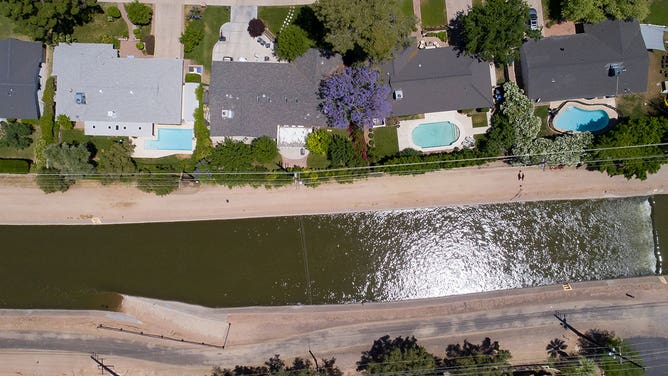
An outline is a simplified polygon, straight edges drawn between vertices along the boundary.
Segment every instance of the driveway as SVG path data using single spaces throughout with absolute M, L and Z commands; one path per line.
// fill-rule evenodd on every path
M 544 20 L 544 14 L 542 5 L 541 0 L 527 0 L 527 3 L 530 8 L 532 8 L 536 9 L 537 13 L 538 23 L 539 28 L 543 28 L 545 27 Z
M 232 6 L 230 14 L 231 21 L 221 26 L 220 31 L 225 38 L 225 41 L 219 41 L 214 46 L 212 56 L 212 61 L 222 61 L 224 57 L 230 57 L 235 61 L 239 61 L 276 62 L 277 60 L 273 55 L 273 42 L 266 37 L 251 38 L 247 30 L 249 21 L 254 18 L 257 18 L 257 6 Z M 260 44 L 257 39 L 262 39 L 266 44 Z
M 180 1 L 159 1 L 154 4 L 154 12 L 153 21 L 155 40 L 155 51 L 154 56 L 157 58 L 183 58 L 183 47 L 179 40 L 180 36 L 183 32 L 184 16 L 184 4 Z

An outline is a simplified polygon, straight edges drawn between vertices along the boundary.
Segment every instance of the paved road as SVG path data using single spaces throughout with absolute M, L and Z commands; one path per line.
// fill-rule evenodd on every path
M 368 349 L 373 340 L 383 335 L 415 335 L 427 349 L 441 355 L 445 344 L 469 340 L 479 342 L 485 335 L 495 339 L 512 352 L 514 363 L 535 363 L 545 360 L 545 344 L 552 338 L 565 338 L 572 349 L 576 336 L 562 328 L 552 314 L 557 310 L 567 314 L 568 322 L 582 331 L 595 327 L 612 330 L 638 347 L 649 368 L 648 375 L 668 375 L 668 353 L 654 351 L 668 344 L 668 326 L 664 325 L 668 309 L 668 286 L 655 277 L 635 279 L 572 284 L 573 291 L 563 291 L 561 286 L 555 286 L 407 302 L 359 305 L 230 309 L 224 310 L 193 309 L 207 320 L 219 320 L 225 311 L 224 319 L 233 323 L 226 350 L 208 348 L 98 330 L 94 335 L 77 333 L 65 326 L 58 331 L 0 330 L 0 374 L 3 361 L 12 354 L 11 349 L 51 350 L 86 353 L 95 351 L 115 357 L 118 371 L 122 371 L 123 357 L 184 366 L 200 367 L 215 364 L 230 366 L 241 363 L 252 364 L 278 353 L 287 358 L 294 356 L 308 356 L 308 347 L 319 357 L 337 357 L 337 363 L 345 369 L 352 369 L 361 351 Z M 626 296 L 627 291 L 633 293 L 634 299 Z M 248 331 L 249 326 L 263 329 Z

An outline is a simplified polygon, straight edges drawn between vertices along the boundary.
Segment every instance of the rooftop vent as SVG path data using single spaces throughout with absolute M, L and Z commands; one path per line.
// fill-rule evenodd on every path
M 396 100 L 400 100 L 404 98 L 404 94 L 402 90 L 403 89 L 399 89 L 394 91 L 394 99 Z
M 76 103 L 82 105 L 86 104 L 86 98 L 85 93 L 81 92 L 77 92 L 75 95 L 75 99 Z
M 227 110 L 223 109 L 221 112 L 222 119 L 223 118 L 229 119 L 233 118 L 234 114 L 232 110 Z
M 115 111 L 107 111 L 107 116 L 111 118 L 116 118 L 116 116 L 117 116 Z

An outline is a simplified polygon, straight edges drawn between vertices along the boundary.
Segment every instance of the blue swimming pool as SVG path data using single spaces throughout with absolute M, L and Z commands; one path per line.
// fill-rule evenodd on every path
M 149 140 L 145 142 L 145 149 L 156 150 L 184 150 L 193 151 L 193 129 L 170 129 L 158 128 L 158 140 Z
M 419 125 L 412 130 L 412 137 L 413 143 L 423 148 L 428 148 L 448 146 L 453 144 L 459 137 L 459 128 L 454 124 L 448 121 L 443 122 L 425 123 Z
M 559 111 L 553 123 L 558 130 L 567 131 L 587 131 L 592 132 L 600 130 L 606 127 L 610 121 L 608 114 L 603 110 L 586 110 L 573 106 L 569 106 Z

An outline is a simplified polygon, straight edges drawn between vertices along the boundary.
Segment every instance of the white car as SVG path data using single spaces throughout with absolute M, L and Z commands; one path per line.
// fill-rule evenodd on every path
M 536 9 L 532 8 L 530 8 L 529 11 L 529 21 L 530 29 L 533 30 L 539 30 L 537 18 L 537 13 Z

